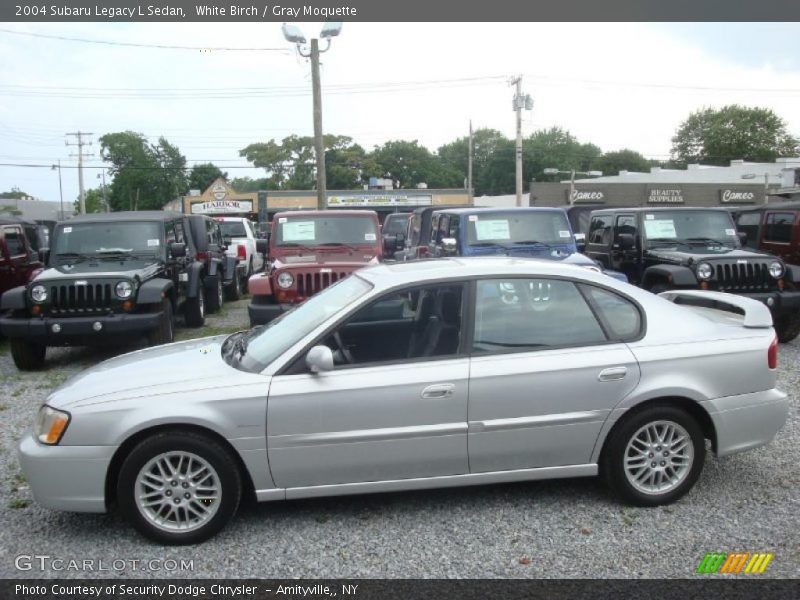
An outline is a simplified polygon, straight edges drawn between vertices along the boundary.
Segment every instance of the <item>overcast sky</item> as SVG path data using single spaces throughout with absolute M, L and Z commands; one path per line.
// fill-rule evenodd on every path
M 654 158 L 667 158 L 676 126 L 691 112 L 702 107 L 737 103 L 770 107 L 787 121 L 792 132 L 800 135 L 800 57 L 796 50 L 800 24 L 465 24 L 347 23 L 322 59 L 323 115 L 325 132 L 349 135 L 368 149 L 389 139 L 416 139 L 431 149 L 467 133 L 469 118 L 477 127 L 492 127 L 513 137 L 514 121 L 508 76 L 523 73 L 523 90 L 534 98 L 534 110 L 524 113 L 524 133 L 557 125 L 607 151 L 628 147 Z M 127 43 L 219 47 L 277 48 L 283 51 L 210 51 L 157 49 L 74 42 L 0 32 L 0 163 L 76 164 L 64 142 L 66 132 L 80 130 L 94 133 L 92 166 L 100 165 L 97 137 L 103 133 L 130 129 L 155 138 L 164 134 L 192 163 L 213 161 L 234 176 L 264 176 L 261 170 L 233 168 L 247 165 L 237 152 L 248 143 L 312 132 L 309 66 L 282 37 L 279 24 L 192 24 L 0 24 L 3 30 Z M 0 191 L 16 186 L 43 200 L 59 200 L 57 171 L 0 166 Z M 74 201 L 78 190 L 76 169 L 64 168 L 64 201 Z M 98 187 L 98 168 L 85 171 L 87 188 Z M 306 36 L 318 32 L 320 23 L 301 23 Z

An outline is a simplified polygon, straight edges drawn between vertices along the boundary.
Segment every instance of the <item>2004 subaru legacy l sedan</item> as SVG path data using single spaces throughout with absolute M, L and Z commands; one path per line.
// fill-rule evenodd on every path
M 768 443 L 787 419 L 787 396 L 776 389 L 777 342 L 768 309 L 754 300 L 715 292 L 671 291 L 660 297 L 587 269 L 531 259 L 475 258 L 383 265 L 358 271 L 265 326 L 245 332 L 146 349 L 108 360 L 74 377 L 49 396 L 33 429 L 20 444 L 21 462 L 37 501 L 50 508 L 101 513 L 114 505 L 144 534 L 162 543 L 194 543 L 212 536 L 228 522 L 246 493 L 262 501 L 602 474 L 624 500 L 641 506 L 672 503 L 690 490 L 703 468 L 706 438 L 720 457 Z M 685 305 L 699 300 L 714 308 Z

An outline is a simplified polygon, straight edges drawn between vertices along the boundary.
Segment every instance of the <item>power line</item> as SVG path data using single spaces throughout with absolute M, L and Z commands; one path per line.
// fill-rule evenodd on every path
M 158 44 L 150 44 L 91 39 L 75 37 L 27 32 L 18 31 L 2 28 L 0 28 L 0 32 L 15 35 L 56 40 L 74 42 L 95 44 L 128 47 L 175 50 L 206 51 L 235 51 L 258 52 L 273 52 L 290 53 L 289 48 L 241 47 L 222 47 L 200 46 L 189 46 Z

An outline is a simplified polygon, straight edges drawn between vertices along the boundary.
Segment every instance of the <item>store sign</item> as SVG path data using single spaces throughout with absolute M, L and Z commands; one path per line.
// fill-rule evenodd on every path
M 601 203 L 605 202 L 604 192 L 597 190 L 583 190 L 573 189 L 571 197 L 571 203 L 579 203 L 583 202 L 592 203 Z
M 681 188 L 648 188 L 647 193 L 647 204 L 684 204 L 684 199 Z
M 719 190 L 720 198 L 720 202 L 724 204 L 744 204 L 755 203 L 756 199 L 756 195 L 755 192 L 749 190 L 745 191 L 730 189 L 725 189 L 723 190 Z
M 253 212 L 253 205 L 252 201 L 216 200 L 208 202 L 198 203 L 191 204 L 191 210 L 192 214 L 228 214 L 249 213 Z
M 327 205 L 332 208 L 341 207 L 372 207 L 395 206 L 427 206 L 432 205 L 432 195 L 426 195 L 386 194 L 377 195 L 369 194 L 347 194 L 345 195 L 330 195 L 327 199 Z
M 227 194 L 227 188 L 223 183 L 218 183 L 213 186 L 211 191 L 215 199 L 219 201 L 223 200 Z

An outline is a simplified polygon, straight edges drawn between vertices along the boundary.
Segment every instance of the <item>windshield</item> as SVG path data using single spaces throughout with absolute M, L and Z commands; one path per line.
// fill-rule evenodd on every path
M 721 244 L 738 246 L 738 239 L 735 226 L 729 213 L 725 211 L 669 210 L 670 211 L 645 212 L 643 216 L 643 233 L 650 246 L 664 244 L 690 243 L 705 244 Z
M 557 244 L 572 244 L 572 237 L 570 227 L 565 213 L 561 211 L 480 213 L 467 216 L 467 242 L 469 246 L 496 245 L 529 244 L 539 243 L 548 245 Z
M 238 238 L 247 237 L 247 233 L 244 224 L 239 221 L 224 221 L 219 223 L 223 237 L 230 238 Z
M 373 288 L 371 284 L 356 276 L 350 276 L 325 289 L 261 328 L 256 328 L 246 335 L 251 336 L 247 341 L 244 354 L 240 363 L 243 369 L 253 372 L 259 372 L 293 345 L 307 335 L 333 315 L 341 311 L 366 294 Z
M 158 222 L 115 221 L 117 222 L 67 223 L 58 226 L 55 233 L 55 243 L 51 254 L 58 259 L 72 259 L 78 257 L 94 257 L 106 255 L 128 254 L 153 256 L 161 250 L 163 224 Z
M 408 214 L 394 214 L 388 216 L 384 222 L 383 231 L 384 234 L 395 235 L 399 233 L 405 233 L 409 216 Z
M 377 231 L 374 219 L 364 216 L 299 216 L 295 217 L 279 217 L 274 244 L 278 246 L 311 246 L 349 244 L 364 244 L 375 245 L 377 238 Z

